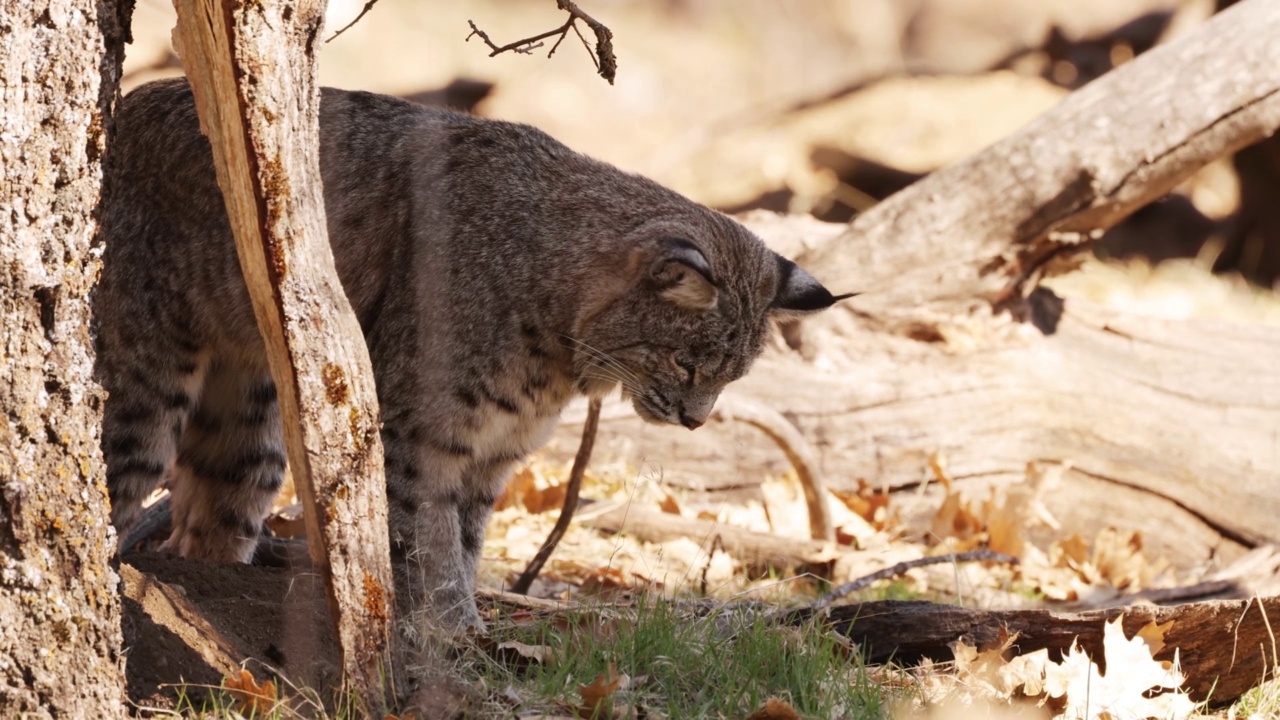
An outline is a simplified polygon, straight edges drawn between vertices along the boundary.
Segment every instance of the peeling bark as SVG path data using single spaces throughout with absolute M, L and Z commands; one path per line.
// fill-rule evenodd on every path
M 379 716 L 394 691 L 394 590 L 391 573 L 380 421 L 370 360 L 359 325 L 339 281 L 328 242 L 317 151 L 319 144 L 316 43 L 323 22 L 324 0 L 284 3 L 180 0 L 176 41 L 195 94 L 202 129 L 209 137 L 238 252 L 278 393 L 290 468 L 304 510 L 313 565 L 326 580 L 331 614 L 342 653 L 345 682 L 364 715 Z

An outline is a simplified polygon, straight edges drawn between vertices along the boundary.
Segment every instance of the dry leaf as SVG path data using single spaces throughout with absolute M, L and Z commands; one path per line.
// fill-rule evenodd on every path
M 929 467 L 937 481 L 942 484 L 947 494 L 950 494 L 952 490 L 952 482 L 945 470 L 945 462 L 939 453 L 934 452 L 930 457 L 928 461 Z
M 251 715 L 264 716 L 270 712 L 277 704 L 277 689 L 274 681 L 268 680 L 258 684 L 251 673 L 246 669 L 241 668 L 239 677 L 227 676 L 223 679 L 223 687 L 230 691 L 240 711 Z
M 279 509 L 270 515 L 266 521 L 267 526 L 276 537 L 287 538 L 297 538 L 306 536 L 306 530 L 303 507 L 299 504 L 292 504 Z
M 939 541 L 952 538 L 962 541 L 975 540 L 983 528 L 983 524 L 968 502 L 963 501 L 959 493 L 949 492 L 931 521 L 930 528 L 932 536 Z
M 1103 644 L 1108 672 L 1103 677 L 1097 665 L 1075 644 L 1059 664 L 1048 663 L 1045 673 L 1045 691 L 1048 696 L 1066 699 L 1066 708 L 1061 716 L 1065 720 L 1144 720 L 1149 717 L 1164 720 L 1182 720 L 1191 716 L 1196 706 L 1185 693 L 1177 691 L 1186 678 L 1179 672 L 1176 656 L 1173 662 L 1155 661 L 1146 642 L 1142 637 L 1124 638 L 1121 616 L 1105 625 Z
M 583 703 L 576 709 L 580 717 L 590 720 L 597 720 L 610 717 L 612 713 L 612 696 L 622 685 L 626 676 L 617 674 L 615 665 L 610 663 L 605 673 L 600 674 L 591 684 L 579 686 L 579 693 Z
M 1165 646 L 1164 636 L 1166 632 L 1172 625 L 1174 621 L 1170 620 L 1162 624 L 1157 624 L 1153 621 L 1149 622 L 1137 631 L 1136 636 L 1142 639 L 1148 646 L 1150 653 L 1153 657 L 1159 653 Z
M 500 511 L 515 506 L 517 502 L 521 502 L 526 493 L 532 490 L 536 490 L 537 482 L 537 476 L 530 467 L 526 466 L 513 476 L 494 505 L 494 511 Z
M 1163 568 L 1149 562 L 1142 552 L 1143 543 L 1140 532 L 1134 531 L 1121 531 L 1114 528 L 1104 528 L 1099 532 L 1094 544 L 1092 562 L 1100 577 L 1119 589 L 1141 590 Z
M 1078 534 L 1074 534 L 1065 540 L 1054 542 L 1050 547 L 1049 554 L 1050 564 L 1056 567 L 1078 569 L 1083 567 L 1088 562 L 1089 552 L 1088 544 Z
M 665 513 L 676 515 L 682 515 L 681 509 L 674 496 L 668 493 L 664 493 L 662 499 L 659 503 L 659 508 Z
M 796 710 L 788 703 L 778 698 L 769 698 L 761 709 L 757 710 L 748 716 L 747 720 L 800 720 L 800 716 Z
M 508 664 L 516 666 L 525 666 L 531 663 L 543 663 L 553 656 L 553 649 L 547 646 L 526 644 L 515 641 L 507 641 L 497 645 L 492 655 Z
M 1022 558 L 1026 546 L 1024 534 L 1031 521 L 1028 515 L 1034 492 L 1030 486 L 1023 484 L 1011 487 L 1000 494 L 992 487 L 990 498 L 984 506 L 982 515 L 986 526 L 988 537 L 988 549 L 1015 557 Z
M 887 530 L 897 525 L 899 520 L 897 514 L 889 508 L 890 496 L 886 491 L 873 489 L 864 479 L 859 478 L 857 491 L 827 490 L 851 511 L 877 530 Z
M 968 685 L 981 688 L 985 695 L 1006 698 L 1010 696 L 1014 688 L 1007 686 L 1011 680 L 1002 676 L 1002 671 L 1008 664 L 1004 658 L 1019 636 L 1017 632 L 1010 634 L 1002 629 L 999 641 L 991 648 L 981 651 L 965 642 L 963 638 L 953 642 L 951 646 L 958 677 Z
M 527 490 L 521 497 L 522 503 L 528 512 L 532 514 L 540 514 L 548 511 L 562 508 L 567 491 L 567 484 L 562 483 L 543 488 L 534 487 Z

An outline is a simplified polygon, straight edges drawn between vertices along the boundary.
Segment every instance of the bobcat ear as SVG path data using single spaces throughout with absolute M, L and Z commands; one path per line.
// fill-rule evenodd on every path
M 663 239 L 650 272 L 650 279 L 655 285 L 660 296 L 681 307 L 691 310 L 708 310 L 715 306 L 718 298 L 718 291 L 713 281 L 710 266 L 702 252 L 689 241 L 677 238 Z
M 779 279 L 775 297 L 770 310 L 777 317 L 799 317 L 829 308 L 836 302 L 856 295 L 856 293 L 834 295 L 808 273 L 789 260 L 779 255 L 775 255 L 779 272 Z

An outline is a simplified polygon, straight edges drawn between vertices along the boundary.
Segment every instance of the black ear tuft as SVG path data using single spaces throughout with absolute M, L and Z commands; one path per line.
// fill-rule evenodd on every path
M 775 255 L 779 272 L 779 280 L 771 310 L 778 315 L 800 316 L 827 309 L 836 302 L 856 295 L 856 293 L 834 295 L 808 273 L 789 260 L 779 255 Z

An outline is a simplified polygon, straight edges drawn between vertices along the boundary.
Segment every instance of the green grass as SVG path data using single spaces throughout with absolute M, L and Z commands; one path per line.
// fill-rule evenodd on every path
M 513 688 L 523 701 L 521 711 L 562 709 L 580 704 L 579 686 L 590 683 L 613 666 L 631 679 L 630 686 L 615 693 L 614 710 L 619 717 L 740 718 L 760 709 L 771 696 L 784 699 L 806 718 L 845 718 L 852 720 L 887 717 L 888 694 L 870 680 L 859 659 L 846 642 L 816 624 L 788 629 L 762 620 L 762 614 L 720 609 L 700 617 L 665 602 L 641 601 L 625 616 L 617 611 L 585 613 L 515 627 L 510 639 L 551 649 L 549 660 L 514 666 L 491 660 L 474 669 L 489 686 Z
M 466 694 L 462 718 L 517 717 L 535 712 L 571 717 L 582 703 L 579 687 L 593 682 L 612 667 L 630 679 L 612 695 L 612 713 L 600 718 L 745 718 L 775 696 L 789 703 L 803 718 L 853 720 L 887 719 L 890 705 L 901 693 L 878 686 L 869 676 L 858 655 L 847 641 L 817 623 L 788 628 L 765 620 L 766 607 L 697 609 L 644 597 L 631 607 L 581 610 L 532 619 L 526 614 L 492 622 L 491 634 L 462 643 L 451 652 L 452 660 L 432 672 L 449 676 L 423 680 L 428 683 L 442 681 Z M 290 720 L 301 717 L 339 720 L 359 717 L 348 708 L 326 708 L 315 691 L 294 687 L 285 682 L 281 689 L 285 698 L 268 712 L 251 716 L 263 720 Z M 227 719 L 241 717 L 232 698 L 224 689 L 203 687 L 199 693 L 180 691 L 177 706 L 166 714 L 177 717 Z M 512 641 L 541 650 L 546 656 L 540 662 L 497 649 L 500 644 Z

